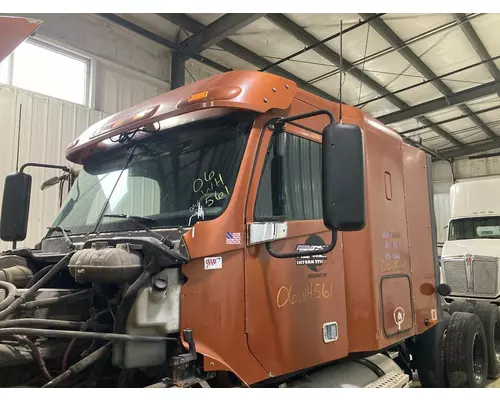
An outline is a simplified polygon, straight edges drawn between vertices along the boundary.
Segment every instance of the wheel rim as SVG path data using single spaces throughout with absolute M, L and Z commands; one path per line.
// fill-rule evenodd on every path
M 483 379 L 485 354 L 484 344 L 481 336 L 477 332 L 474 336 L 473 345 L 473 370 L 475 382 L 479 384 Z
M 494 344 L 495 358 L 497 363 L 500 363 L 500 324 L 498 321 L 495 323 L 494 330 Z

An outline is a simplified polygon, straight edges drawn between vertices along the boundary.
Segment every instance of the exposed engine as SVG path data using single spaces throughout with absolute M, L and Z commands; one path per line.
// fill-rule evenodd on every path
M 187 329 L 182 333 L 183 345 L 180 335 L 180 304 L 181 286 L 187 280 L 179 267 L 188 260 L 183 246 L 169 241 L 162 243 L 157 238 L 144 237 L 140 238 L 89 240 L 78 249 L 66 254 L 58 254 L 22 249 L 5 252 L 0 256 L 0 387 L 144 387 L 160 381 L 165 386 L 188 379 L 199 363 L 191 331 Z

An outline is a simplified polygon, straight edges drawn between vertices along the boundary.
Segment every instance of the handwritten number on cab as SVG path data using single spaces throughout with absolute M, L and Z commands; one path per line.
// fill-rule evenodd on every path
M 204 201 L 205 205 L 209 207 L 213 205 L 215 201 L 218 201 L 223 199 L 230 194 L 229 190 L 225 184 L 222 177 L 220 173 L 216 175 L 214 171 L 209 172 L 211 173 L 204 173 L 202 178 L 198 178 L 194 181 L 192 186 L 194 193 L 201 193 L 202 196 L 206 196 Z M 218 186 L 220 191 L 216 191 Z
M 310 281 L 303 289 L 295 290 L 290 286 L 282 286 L 277 293 L 276 301 L 278 308 L 280 308 L 288 304 L 293 305 L 321 299 L 328 299 L 333 297 L 333 284 L 328 285 L 324 283 L 315 285 Z

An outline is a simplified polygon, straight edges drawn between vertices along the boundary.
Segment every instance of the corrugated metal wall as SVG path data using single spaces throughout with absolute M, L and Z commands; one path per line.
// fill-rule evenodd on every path
M 86 128 L 93 123 L 103 118 L 107 114 L 77 105 L 8 86 L 0 86 L 0 113 L 2 145 L 2 154 L 0 162 L 0 193 L 3 193 L 4 177 L 9 173 L 15 171 L 18 143 L 19 141 L 19 166 L 27 162 L 34 162 L 69 165 L 64 156 L 64 152 L 68 144 Z M 54 186 L 42 192 L 39 188 L 43 182 L 53 176 L 59 175 L 59 171 L 36 168 L 29 168 L 26 172 L 30 173 L 33 177 L 29 226 L 27 240 L 19 245 L 34 245 L 46 231 L 46 227 L 50 226 L 57 212 L 58 187 Z M 18 138 L 20 113 L 20 104 L 22 108 L 20 136 Z M 0 249 L 10 248 L 10 244 L 0 242 Z
M 100 110 L 107 113 L 112 114 L 137 104 L 146 99 L 148 99 L 169 91 L 170 87 L 169 83 L 160 81 L 146 76 L 141 76 L 107 65 L 101 63 L 97 63 L 99 72 L 96 78 L 97 82 L 95 93 L 95 107 Z

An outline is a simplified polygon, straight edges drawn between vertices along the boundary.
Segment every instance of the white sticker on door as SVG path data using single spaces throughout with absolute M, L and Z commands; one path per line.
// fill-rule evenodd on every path
M 222 257 L 208 257 L 204 258 L 204 269 L 208 270 L 215 269 L 221 269 L 222 267 Z

